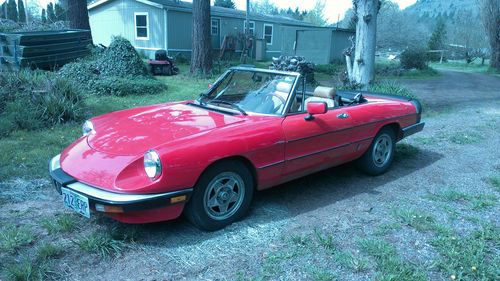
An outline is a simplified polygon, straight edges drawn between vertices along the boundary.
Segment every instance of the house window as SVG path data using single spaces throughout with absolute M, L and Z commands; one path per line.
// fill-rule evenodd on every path
M 272 45 L 273 41 L 273 25 L 268 24 L 264 24 L 264 38 L 267 44 L 268 45 Z
M 144 13 L 134 13 L 135 23 L 135 38 L 138 40 L 149 40 L 149 17 L 147 12 L 142 12 Z
M 249 21 L 249 27 L 248 25 L 250 35 L 255 35 L 255 22 L 253 21 Z M 246 32 L 246 27 L 247 29 L 246 23 L 247 23 L 245 19 L 244 24 L 244 32 Z
M 220 20 L 218 19 L 211 19 L 211 35 L 219 35 L 219 26 Z

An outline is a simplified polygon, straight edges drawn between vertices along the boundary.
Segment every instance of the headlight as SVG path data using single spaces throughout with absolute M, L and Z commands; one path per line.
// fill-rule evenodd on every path
M 161 174 L 162 170 L 160 158 L 157 152 L 153 150 L 149 150 L 144 156 L 144 165 L 145 171 L 149 178 L 153 180 L 158 178 Z
M 88 121 L 85 121 L 82 127 L 83 136 L 87 135 L 93 132 L 94 130 L 94 129 L 93 125 L 91 121 L 87 120 Z

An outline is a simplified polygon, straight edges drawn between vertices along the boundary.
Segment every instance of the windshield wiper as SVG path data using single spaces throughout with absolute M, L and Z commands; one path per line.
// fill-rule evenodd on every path
M 240 106 L 235 103 L 223 100 L 217 99 L 213 99 L 215 100 L 211 100 L 207 102 L 209 103 L 224 104 L 232 106 L 234 108 L 240 112 L 244 115 L 248 115 L 247 114 Z

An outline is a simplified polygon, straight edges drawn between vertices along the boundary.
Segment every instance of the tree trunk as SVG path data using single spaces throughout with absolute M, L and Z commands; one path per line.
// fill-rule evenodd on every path
M 490 61 L 490 66 L 500 70 L 500 2 L 497 0 L 482 0 L 480 3 L 481 15 L 486 32 L 488 35 L 490 47 L 490 52 L 491 56 Z
M 192 49 L 190 71 L 191 75 L 200 75 L 207 76 L 211 74 L 212 67 L 211 50 L 212 52 L 210 33 L 210 0 L 193 0 L 193 18 L 192 41 Z
M 355 54 L 353 64 L 353 78 L 355 83 L 359 85 L 364 89 L 365 89 L 373 82 L 375 70 L 375 58 L 376 36 L 377 17 L 380 6 L 381 5 L 380 0 L 353 0 L 353 2 L 358 21 L 356 27 L 356 33 Z
M 87 7 L 87 0 L 68 0 L 68 10 L 67 14 L 70 22 L 70 28 L 79 29 L 91 30 L 89 21 L 89 17 Z

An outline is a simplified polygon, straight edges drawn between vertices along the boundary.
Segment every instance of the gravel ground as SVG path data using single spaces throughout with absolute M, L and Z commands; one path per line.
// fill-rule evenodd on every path
M 451 229 L 460 236 L 465 236 L 486 223 L 500 227 L 499 192 L 492 187 L 487 178 L 500 172 L 500 78 L 479 74 L 445 72 L 436 80 L 414 80 L 405 82 L 429 108 L 437 112 L 425 118 L 426 126 L 424 131 L 401 142 L 393 166 L 389 172 L 379 177 L 371 177 L 361 174 L 350 164 L 320 172 L 257 194 L 248 217 L 220 231 L 208 233 L 197 230 L 183 219 L 171 222 L 139 226 L 136 239 L 114 258 L 104 258 L 83 254 L 75 247 L 60 258 L 57 268 L 63 280 L 230 280 L 243 279 L 300 280 L 372 280 L 381 272 L 375 261 L 361 249 L 360 244 L 367 239 L 379 239 L 387 242 L 394 247 L 398 256 L 421 269 L 428 279 L 437 280 L 450 278 L 434 266 L 440 255 L 431 243 L 437 235 L 431 231 L 419 231 L 401 222 L 396 215 L 411 210 L 419 217 L 427 214 L 433 217 L 438 224 Z M 46 202 L 37 208 L 29 200 L 24 204 L 0 203 L 0 218 L 2 222 L 26 221 L 35 226 L 41 216 L 62 208 L 59 199 L 47 184 L 37 196 Z M 486 206 L 472 207 L 473 202 L 435 200 L 435 195 L 448 190 L 475 195 L 489 195 L 491 200 Z M 108 220 L 97 218 L 88 223 L 82 220 L 82 234 L 112 223 Z M 10 196 L 18 190 L 26 191 L 19 180 L 3 183 L 2 194 Z M 70 247 L 76 234 L 66 234 L 59 237 L 43 238 L 49 241 L 59 242 Z M 42 181 L 29 182 L 37 191 Z M 496 247 L 493 254 L 498 257 L 500 250 Z M 33 212 L 27 212 L 27 206 L 32 208 Z

